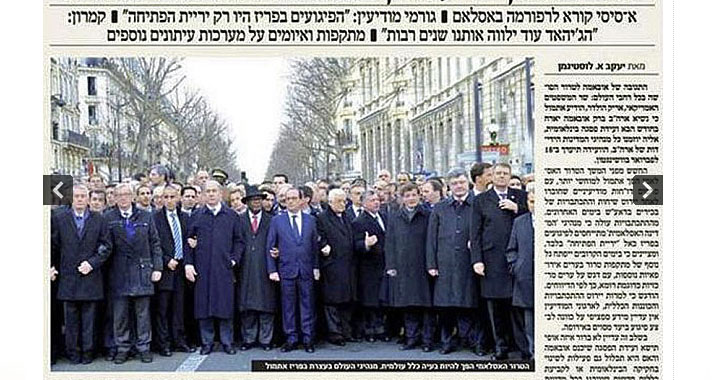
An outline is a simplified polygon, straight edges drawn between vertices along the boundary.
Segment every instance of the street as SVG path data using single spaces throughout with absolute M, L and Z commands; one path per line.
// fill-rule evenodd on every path
M 154 361 L 148 364 L 142 363 L 136 357 L 122 365 L 117 365 L 112 362 L 106 362 L 102 356 L 98 358 L 90 365 L 72 365 L 64 358 L 51 368 L 52 371 L 91 371 L 95 372 L 138 371 L 185 372 L 204 371 L 250 371 L 251 360 L 316 360 L 335 359 L 358 360 L 486 360 L 490 357 L 477 357 L 472 351 L 464 349 L 452 353 L 448 355 L 442 355 L 436 350 L 429 353 L 423 353 L 420 349 L 405 351 L 400 351 L 396 343 L 374 342 L 350 343 L 343 347 L 338 347 L 325 342 L 316 346 L 316 351 L 312 354 L 307 353 L 301 349 L 286 353 L 281 353 L 278 348 L 268 352 L 256 348 L 246 351 L 240 351 L 235 355 L 228 355 L 219 350 L 207 356 L 202 356 L 197 352 L 189 354 L 185 353 L 175 353 L 170 357 L 164 357 L 154 354 Z M 514 359 L 519 358 L 516 352 L 510 356 Z

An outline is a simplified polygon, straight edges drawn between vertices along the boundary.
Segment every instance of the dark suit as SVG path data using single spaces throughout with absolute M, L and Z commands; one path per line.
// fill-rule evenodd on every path
M 356 213 L 354 209 L 351 204 L 346 207 L 345 213 L 349 221 L 352 222 L 363 212 L 363 208 L 361 206 L 359 211 L 357 212 Z
M 317 228 L 320 239 L 319 248 L 322 249 L 329 244 L 331 249 L 328 255 L 320 254 L 321 286 L 324 304 L 325 315 L 330 339 L 346 339 L 352 336 L 351 325 L 351 311 L 352 303 L 356 298 L 357 294 L 356 271 L 352 226 L 344 212 L 339 217 L 330 207 L 317 217 Z
M 119 353 L 127 353 L 132 345 L 133 341 L 131 330 L 132 323 L 136 328 L 136 347 L 139 352 L 148 352 L 151 339 L 151 323 L 149 311 L 150 296 L 154 294 L 154 285 L 151 281 L 152 271 L 162 271 L 163 263 L 160 242 L 153 218 L 148 212 L 132 206 L 132 214 L 126 220 L 118 208 L 108 212 L 105 216 L 108 227 L 111 252 L 109 271 L 109 283 L 112 303 L 114 339 Z
M 156 285 L 157 292 L 156 297 L 156 309 L 153 314 L 157 341 L 158 346 L 162 349 L 169 349 L 172 342 L 176 346 L 186 345 L 184 326 L 184 300 L 185 278 L 183 252 L 186 240 L 186 222 L 187 216 L 177 208 L 176 210 L 177 224 L 180 230 L 181 252 L 177 254 L 172 227 L 167 216 L 168 212 L 166 207 L 154 212 L 154 220 L 161 243 L 164 265 L 161 279 Z M 179 262 L 175 270 L 171 270 L 167 264 L 173 259 Z
M 252 227 L 252 212 L 249 211 L 240 217 L 241 223 L 241 230 L 245 244 L 241 260 L 238 267 L 238 307 L 240 312 L 243 343 L 252 344 L 259 342 L 264 345 L 270 344 L 273 336 L 274 326 L 274 315 L 276 311 L 277 295 L 277 284 L 269 280 L 265 254 L 268 233 L 271 217 L 267 212 L 261 211 L 257 231 L 253 232 Z
M 79 231 L 74 219 L 75 215 L 73 209 L 69 208 L 53 214 L 51 221 L 51 257 L 56 269 L 59 273 L 57 278 L 58 286 L 57 300 L 64 301 L 65 331 L 65 345 L 68 356 L 74 360 L 83 351 L 87 354 L 92 354 L 94 347 L 95 324 L 98 302 L 104 298 L 103 286 L 102 265 L 107 259 L 109 254 L 106 225 L 102 216 L 98 213 L 87 210 L 84 215 L 83 227 Z M 92 271 L 86 275 L 81 274 L 77 268 L 85 260 L 92 266 Z M 81 346 L 79 340 L 81 334 Z
M 499 208 L 500 199 L 494 188 L 480 194 L 475 198 L 470 238 L 471 244 L 471 264 L 482 262 L 485 266 L 485 274 L 480 280 L 481 294 L 486 300 L 497 353 L 508 352 L 508 346 L 507 341 L 510 334 L 510 314 L 512 291 L 512 277 L 509 271 L 506 259 L 506 248 L 509 240 L 514 219 L 527 211 L 526 194 L 519 190 L 508 188 L 507 193 L 507 198 L 517 204 L 518 208 L 517 212 Z
M 303 342 L 307 344 L 313 344 L 315 312 L 313 282 L 313 270 L 318 268 L 318 238 L 315 219 L 308 214 L 302 213 L 301 233 L 294 234 L 288 211 L 284 212 L 272 218 L 270 225 L 265 253 L 267 262 L 268 273 L 278 272 L 280 277 L 281 297 L 283 327 L 288 343 L 295 344 L 298 340 L 298 332 L 296 324 L 297 312 L 295 305 L 299 300 L 299 310 L 301 322 L 301 331 L 303 335 Z M 277 246 L 280 252 L 277 260 L 270 257 L 270 250 L 270 249 Z
M 513 286 L 512 311 L 514 334 L 514 339 L 524 358 L 529 359 L 534 355 L 534 258 L 534 232 L 532 216 L 530 212 L 520 216 L 514 220 L 513 226 L 506 252 L 507 258 L 513 277 Z
M 358 300 L 362 307 L 361 327 L 366 335 L 380 335 L 385 333 L 384 311 L 379 298 L 382 282 L 386 280 L 384 276 L 385 267 L 384 260 L 384 248 L 386 241 L 386 233 L 387 219 L 383 214 L 379 215 L 384 225 L 384 230 L 378 222 L 370 213 L 364 211 L 352 221 L 355 249 L 358 265 Z M 372 236 L 377 236 L 377 243 L 368 248 L 365 244 L 365 232 Z

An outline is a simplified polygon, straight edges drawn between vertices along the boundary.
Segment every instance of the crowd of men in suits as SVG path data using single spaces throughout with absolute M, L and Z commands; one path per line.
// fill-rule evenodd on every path
M 465 347 L 482 357 L 491 354 L 495 360 L 509 359 L 509 352 L 519 352 L 522 359 L 531 360 L 534 352 L 533 279 L 534 179 L 514 177 L 508 164 L 475 163 L 468 171 L 455 167 L 443 178 L 412 178 L 409 173 L 399 173 L 393 183 L 389 172 L 383 170 L 372 187 L 361 179 L 332 184 L 325 180 L 294 186 L 285 174 L 277 174 L 258 186 L 231 182 L 223 170 L 202 171 L 180 184 L 166 167 L 158 165 L 126 182 L 107 185 L 99 174 L 74 183 L 72 205 L 53 208 L 51 219 L 51 279 L 52 361 L 62 350 L 70 362 L 89 364 L 102 349 L 106 359 L 120 365 L 136 355 L 145 363 L 153 361 L 151 351 L 170 357 L 174 351 L 211 353 L 216 346 L 228 354 L 251 349 L 293 351 L 301 344 L 306 352 L 314 352 L 318 339 L 341 347 L 351 342 L 397 341 L 401 350 L 419 349 L 446 354 Z

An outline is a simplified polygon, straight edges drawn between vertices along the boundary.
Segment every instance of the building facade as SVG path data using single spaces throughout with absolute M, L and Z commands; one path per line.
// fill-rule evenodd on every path
M 467 167 L 475 161 L 508 162 L 514 167 L 514 173 L 529 173 L 533 171 L 533 128 L 532 59 L 460 57 L 434 57 L 430 58 L 366 58 L 358 61 L 346 83 L 351 89 L 345 106 L 338 116 L 338 125 L 344 125 L 344 136 L 351 136 L 340 143 L 343 148 L 344 178 L 363 177 L 372 183 L 380 170 L 386 169 L 393 173 L 404 172 L 443 175 L 453 166 Z
M 117 182 L 132 175 L 129 162 L 137 161 L 144 170 L 154 164 L 161 163 L 173 169 L 179 178 L 195 171 L 195 160 L 180 160 L 176 145 L 178 141 L 178 128 L 171 114 L 161 114 L 159 123 L 146 135 L 147 147 L 142 157 L 132 157 L 132 150 L 136 143 L 137 120 L 132 116 L 127 103 L 128 92 L 115 72 L 111 70 L 111 62 L 104 58 L 51 58 L 51 118 L 52 172 L 80 177 L 99 172 L 106 180 Z M 164 109 L 172 108 L 165 105 Z
M 54 173 L 67 174 L 75 176 L 86 175 L 86 158 L 90 149 L 90 140 L 80 125 L 81 113 L 78 88 L 79 77 L 78 72 L 79 60 L 72 58 L 52 58 L 50 62 L 50 136 L 52 157 L 50 170 Z

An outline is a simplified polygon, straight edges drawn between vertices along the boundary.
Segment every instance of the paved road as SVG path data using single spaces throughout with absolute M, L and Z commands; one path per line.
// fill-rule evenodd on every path
M 333 359 L 358 360 L 486 360 L 490 357 L 478 357 L 469 350 L 462 350 L 446 355 L 440 355 L 437 350 L 426 354 L 420 350 L 399 351 L 397 343 L 374 342 L 374 343 L 364 342 L 360 343 L 348 343 L 344 348 L 325 343 L 316 346 L 316 352 L 312 354 L 307 353 L 300 349 L 289 353 L 282 353 L 277 349 L 267 352 L 257 348 L 243 352 L 239 351 L 236 355 L 228 355 L 218 350 L 207 356 L 203 356 L 198 353 L 175 353 L 170 357 L 162 357 L 155 353 L 153 363 L 146 364 L 135 358 L 122 365 L 117 365 L 112 362 L 107 362 L 101 357 L 96 359 L 91 365 L 73 365 L 63 359 L 51 368 L 52 371 L 168 371 L 250 371 L 251 360 L 289 360 L 312 359 L 318 360 Z M 512 353 L 512 358 L 518 358 L 517 354 Z

